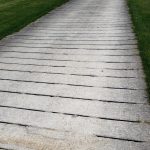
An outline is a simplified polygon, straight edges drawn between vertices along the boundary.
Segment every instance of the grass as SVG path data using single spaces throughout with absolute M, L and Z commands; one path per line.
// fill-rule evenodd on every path
M 146 75 L 146 79 L 148 87 L 148 92 L 150 97 L 150 0 L 128 0 L 128 4 L 134 25 L 134 29 L 137 36 L 139 48 L 143 63 L 144 70 Z
M 41 16 L 45 14 L 56 7 L 59 6 L 69 0 L 0 0 L 0 39 L 1 39 L 10 34 L 14 32 L 18 31 L 22 28 L 28 24 L 32 22 Z

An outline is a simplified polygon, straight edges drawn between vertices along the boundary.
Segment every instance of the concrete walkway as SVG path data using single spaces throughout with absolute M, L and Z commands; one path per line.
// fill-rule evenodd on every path
M 19 32 L 5 39 L 0 42 L 0 149 L 7 150 L 105 150 L 150 150 L 150 108 L 148 101 L 141 62 L 137 48 L 137 43 L 131 27 L 132 25 L 125 0 L 71 0 L 71 1 L 53 11 L 30 25 Z

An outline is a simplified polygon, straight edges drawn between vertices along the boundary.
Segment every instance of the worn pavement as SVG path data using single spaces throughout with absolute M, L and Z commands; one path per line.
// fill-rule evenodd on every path
M 71 1 L 42 17 L 19 32 L 7 37 L 0 42 L 0 149 L 7 150 L 105 150 L 150 150 L 150 107 L 148 103 L 148 98 L 146 90 L 145 78 L 135 36 L 133 32 L 131 19 L 127 7 L 126 0 L 71 0 Z

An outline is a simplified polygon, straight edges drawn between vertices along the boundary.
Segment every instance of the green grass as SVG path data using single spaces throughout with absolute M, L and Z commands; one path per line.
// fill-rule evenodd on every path
M 28 24 L 32 22 L 41 16 L 45 14 L 56 7 L 59 6 L 69 0 L 0 0 L 0 39 L 1 39 L 10 34 L 19 30 Z
M 146 75 L 146 79 L 148 87 L 148 92 L 150 97 L 150 0 L 128 0 L 128 4 L 133 21 L 134 25 L 134 29 L 136 33 L 138 41 L 139 48 L 143 63 L 144 69 Z

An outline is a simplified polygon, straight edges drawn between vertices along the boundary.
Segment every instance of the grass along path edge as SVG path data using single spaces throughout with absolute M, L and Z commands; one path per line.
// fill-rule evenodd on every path
M 129 8 L 129 10 L 131 14 L 134 26 L 133 27 L 137 37 L 138 43 L 138 45 L 139 49 L 143 64 L 144 71 L 146 76 L 146 80 L 148 89 L 149 99 L 150 101 L 150 0 L 127 0 Z
M 40 17 L 44 15 L 50 11 L 68 1 L 69 0 L 0 0 L 0 39 L 1 39 L 8 35 L 18 31 L 30 23 L 34 21 Z

